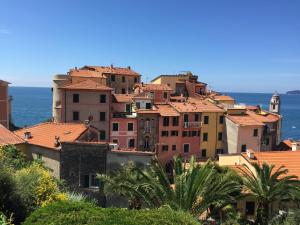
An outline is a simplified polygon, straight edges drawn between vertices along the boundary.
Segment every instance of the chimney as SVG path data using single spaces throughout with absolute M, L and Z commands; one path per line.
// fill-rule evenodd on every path
M 111 64 L 111 68 L 114 68 L 114 66 L 115 65 Z
M 299 151 L 300 149 L 300 142 L 299 141 L 295 141 L 293 142 L 292 143 L 292 151 Z
M 59 136 L 55 136 L 54 146 L 57 147 L 61 146 L 60 145 L 60 137 Z
M 79 68 L 75 67 L 75 70 L 78 71 L 78 69 Z
M 31 132 L 27 131 L 25 132 L 24 133 L 24 139 L 27 140 L 31 138 L 32 136 L 31 137 Z
M 254 151 L 250 149 L 247 149 L 246 153 L 248 158 L 250 159 L 254 159 Z
M 130 70 L 131 70 L 131 66 L 126 67 Z

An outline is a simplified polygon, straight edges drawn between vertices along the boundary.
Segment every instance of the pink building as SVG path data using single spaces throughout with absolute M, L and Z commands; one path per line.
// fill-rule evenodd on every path
M 9 128 L 9 121 L 10 111 L 9 102 L 8 87 L 9 83 L 5 81 L 1 80 L 0 81 L 0 124 L 1 124 L 7 128 Z
M 141 83 L 143 84 L 137 84 L 135 87 L 134 92 L 135 94 L 139 94 L 143 93 L 147 96 L 151 97 L 153 99 L 153 103 L 167 103 L 170 101 L 170 97 L 172 90 L 168 85 L 164 84 L 145 84 Z

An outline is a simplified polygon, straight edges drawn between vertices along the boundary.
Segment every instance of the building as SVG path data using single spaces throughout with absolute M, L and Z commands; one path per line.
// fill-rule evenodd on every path
M 272 97 L 270 101 L 269 110 L 269 111 L 273 113 L 280 114 L 281 105 L 280 98 L 280 97 L 277 92 L 275 92 Z
M 255 175 L 255 170 L 252 163 L 257 163 L 261 165 L 264 162 L 270 165 L 275 165 L 275 170 L 282 166 L 289 170 L 287 175 L 298 176 L 296 177 L 300 178 L 300 168 L 299 164 L 300 156 L 300 151 L 274 151 L 260 152 L 256 152 L 252 150 L 246 150 L 248 151 L 238 154 L 232 155 L 228 154 L 219 156 L 219 165 L 223 166 L 227 166 L 235 170 L 239 173 L 242 173 L 242 170 L 245 171 L 243 165 L 246 165 Z M 237 208 L 243 217 L 250 219 L 254 219 L 257 205 L 255 201 L 250 198 L 246 198 L 237 202 Z M 287 212 L 293 202 L 281 202 L 273 205 L 274 208 L 278 208 Z
M 12 132 L 10 131 L 5 127 L 1 124 L 0 125 L 0 148 L 4 146 L 13 145 L 14 145 L 20 148 L 24 145 L 25 141 L 23 139 Z
M 0 81 L 0 124 L 1 124 L 7 128 L 9 128 L 10 121 L 10 98 L 8 92 L 8 85 L 11 84 L 5 81 L 1 80 Z
M 109 139 L 110 124 L 112 95 L 112 88 L 108 87 L 93 80 L 85 80 L 77 83 L 73 83 L 69 84 L 59 87 L 59 101 L 55 102 L 55 106 L 54 121 L 61 123 L 81 123 L 87 121 L 93 126 L 97 128 L 100 132 L 99 139 L 102 141 L 108 141 Z
M 24 149 L 24 152 L 30 160 L 34 159 L 38 159 L 43 161 L 48 168 L 50 168 L 53 174 L 57 178 L 65 179 L 61 174 L 61 155 L 63 150 L 61 143 L 64 142 L 98 142 L 99 132 L 94 127 L 87 125 L 83 124 L 65 123 L 54 123 L 46 122 L 29 127 L 18 130 L 14 132 L 18 137 L 23 139 L 27 143 Z
M 140 79 L 141 75 L 138 73 L 132 70 L 130 66 L 126 67 L 127 68 L 117 67 L 111 65 L 110 67 L 108 66 L 85 66 L 80 69 L 82 70 L 95 71 L 101 74 L 107 78 L 106 81 L 106 85 L 112 88 L 113 88 L 115 94 L 121 94 L 132 93 L 133 89 L 136 84 L 140 83 Z
M 157 103 L 155 104 L 159 104 L 168 103 L 170 100 L 170 95 L 172 91 L 172 90 L 168 85 L 164 84 L 146 84 L 143 83 L 135 85 L 134 89 L 134 93 L 137 95 L 144 96 L 149 98 L 152 100 L 152 104 Z

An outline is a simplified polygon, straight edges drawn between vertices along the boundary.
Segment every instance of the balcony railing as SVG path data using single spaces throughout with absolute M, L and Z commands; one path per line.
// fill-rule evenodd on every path
M 186 128 L 200 128 L 201 126 L 201 122 L 184 122 L 183 127 Z

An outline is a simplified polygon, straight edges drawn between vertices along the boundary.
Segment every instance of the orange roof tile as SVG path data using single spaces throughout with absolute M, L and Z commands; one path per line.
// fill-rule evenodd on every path
M 213 97 L 215 100 L 223 101 L 221 100 L 229 101 L 227 100 L 234 101 L 234 100 L 231 96 L 223 95 L 218 95 Z
M 285 166 L 289 171 L 289 175 L 294 175 L 300 178 L 300 163 L 299 165 L 300 157 L 300 151 L 270 151 L 266 152 L 254 152 L 254 155 L 255 159 L 251 160 L 247 157 L 246 153 L 243 153 L 242 156 L 251 163 L 256 163 L 254 162 L 261 164 L 265 162 L 270 165 L 275 165 L 275 169 L 277 169 L 281 166 Z
M 254 118 L 247 114 L 243 114 L 245 115 L 227 115 L 225 116 L 233 122 L 242 126 L 264 126 L 264 124 L 263 123 L 256 120 Z
M 103 66 L 84 66 L 84 67 L 80 69 L 92 69 L 102 74 L 109 74 L 122 75 L 139 76 L 140 76 L 140 74 L 134 71 L 129 67 L 125 68 L 121 67 Z
M 121 103 L 130 103 L 134 100 L 131 99 L 135 96 L 132 94 L 113 94 L 114 99 L 115 97 L 116 102 Z
M 292 144 L 293 142 L 291 140 L 287 139 L 288 140 L 283 140 L 282 143 L 283 143 L 287 146 L 292 149 Z
M 110 91 L 113 89 L 102 84 L 96 82 L 92 80 L 89 79 L 78 83 L 66 85 L 67 86 L 62 87 L 62 89 L 73 90 L 85 90 L 102 91 Z
M 180 115 L 174 108 L 169 105 L 159 105 L 157 104 L 156 106 L 161 116 L 180 116 Z
M 99 72 L 90 70 L 76 69 L 72 69 L 69 71 L 69 75 L 75 77 L 93 77 L 91 78 L 97 77 L 102 78 L 106 78 L 106 76 Z
M 56 149 L 54 145 L 55 141 L 55 136 L 59 137 L 61 142 L 73 142 L 77 140 L 88 128 L 88 127 L 83 124 L 65 123 L 59 123 L 48 122 L 39 124 L 36 125 L 31 127 L 25 128 L 15 131 L 15 134 L 19 136 L 20 137 L 24 137 L 24 133 L 26 132 L 30 132 L 32 137 L 27 140 L 28 144 L 36 145 L 48 148 L 55 149 Z
M 5 86 L 11 83 L 8 82 L 3 80 L 0 80 L 0 85 L 5 85 Z
M 179 112 L 224 112 L 224 110 L 213 104 L 208 101 L 194 98 L 188 98 L 188 101 L 186 102 L 170 102 L 169 104 L 175 109 Z
M 17 144 L 24 143 L 24 140 L 12 132 L 10 131 L 2 125 L 0 123 L 0 146 L 13 145 Z
M 136 87 L 138 87 L 142 89 L 144 91 L 172 91 L 172 88 L 165 84 L 137 84 Z
M 253 118 L 258 121 L 262 123 L 270 123 L 277 122 L 280 118 L 280 116 L 278 115 L 273 114 L 262 110 L 263 114 L 258 114 L 252 111 L 248 111 L 247 113 Z

